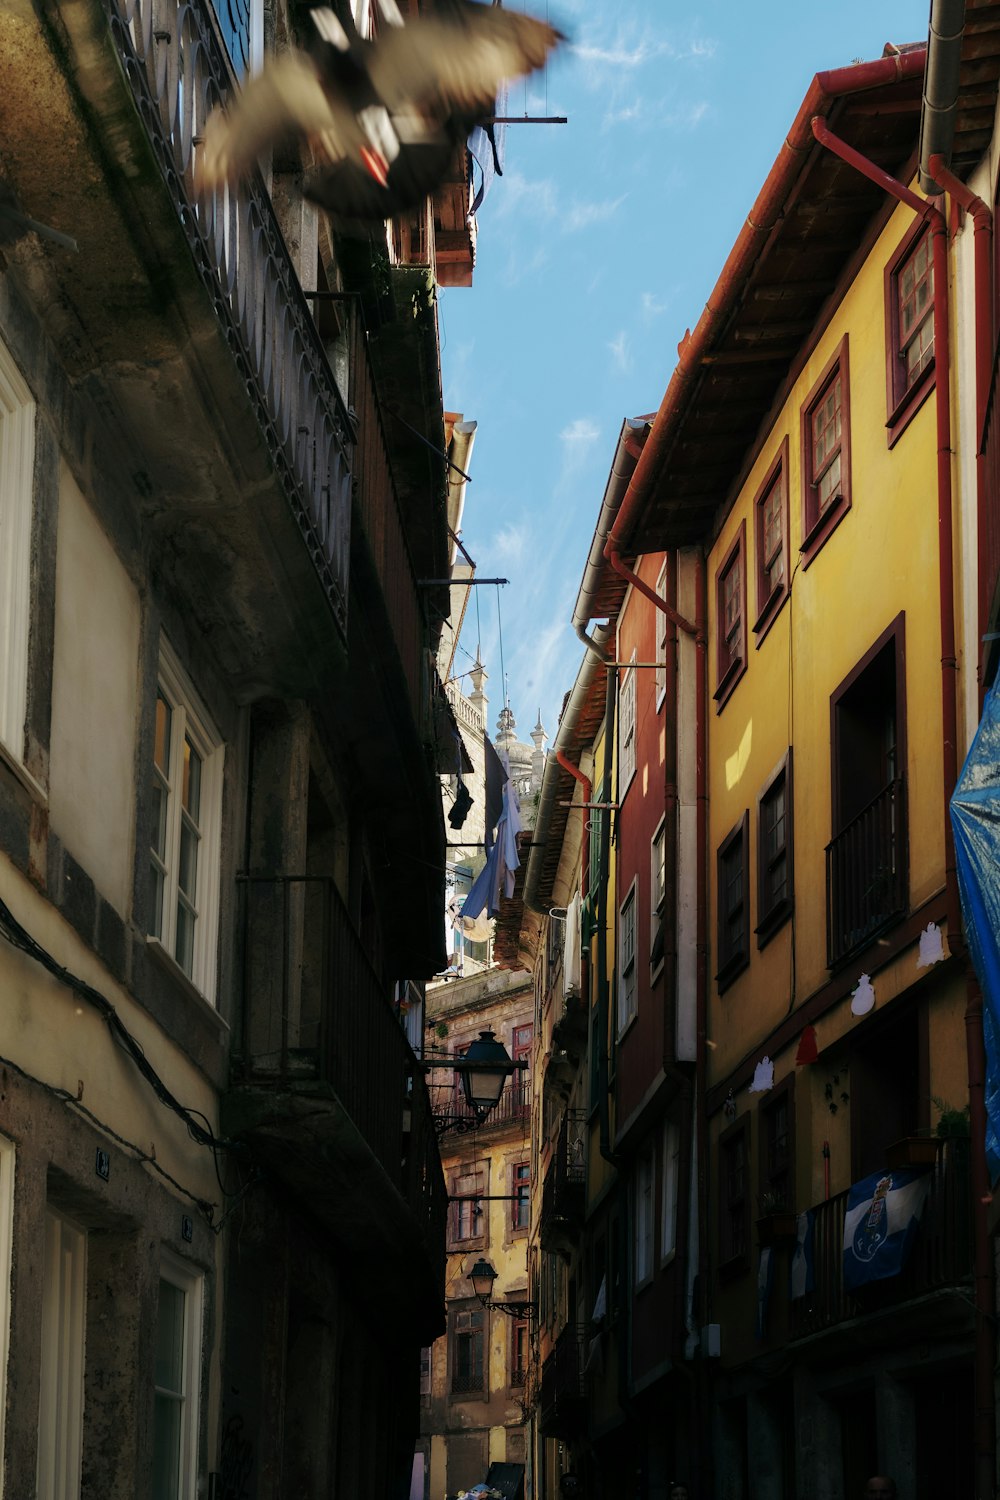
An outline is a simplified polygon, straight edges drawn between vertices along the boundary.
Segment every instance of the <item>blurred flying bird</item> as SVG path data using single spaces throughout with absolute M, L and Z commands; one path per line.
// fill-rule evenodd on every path
M 272 145 L 304 140 L 313 154 L 304 189 L 308 198 L 347 218 L 379 221 L 417 204 L 435 190 L 449 168 L 456 143 L 493 115 L 497 93 L 504 82 L 539 69 L 563 35 L 548 23 L 475 0 L 445 0 L 433 12 L 384 29 L 374 41 L 349 34 L 329 7 L 310 11 L 316 34 L 310 51 L 291 50 L 272 62 L 233 99 L 226 110 L 216 109 L 207 121 L 196 176 L 202 192 L 235 182 L 250 171 L 260 154 Z

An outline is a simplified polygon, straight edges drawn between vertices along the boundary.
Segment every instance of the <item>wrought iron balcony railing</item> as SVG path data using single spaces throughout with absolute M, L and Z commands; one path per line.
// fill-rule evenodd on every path
M 791 1337 L 799 1338 L 873 1311 L 905 1303 L 927 1292 L 969 1281 L 972 1271 L 972 1235 L 968 1140 L 945 1140 L 931 1171 L 928 1196 L 909 1262 L 898 1276 L 873 1283 L 858 1294 L 845 1289 L 843 1281 L 843 1239 L 847 1193 L 841 1193 L 816 1207 L 813 1229 L 814 1263 L 814 1290 L 790 1302 Z
M 586 1418 L 586 1395 L 585 1374 L 587 1330 L 585 1324 L 566 1324 L 558 1334 L 552 1350 L 542 1365 L 539 1396 L 539 1423 L 541 1432 L 547 1436 L 572 1436 L 582 1428 Z
M 331 879 L 324 877 L 291 876 L 240 880 L 243 933 L 243 998 L 240 1039 L 236 1048 L 245 1082 L 283 1087 L 314 1081 L 328 1083 L 385 1171 L 423 1223 L 432 1244 L 443 1244 L 447 1201 L 426 1085 L 405 1035 Z
M 828 963 L 831 968 L 868 943 L 894 919 L 904 914 L 907 908 L 908 876 L 905 783 L 901 778 L 892 782 L 827 845 L 827 917 Z
M 199 140 L 210 111 L 234 86 L 231 65 L 207 0 L 104 0 L 121 65 L 200 276 L 212 300 L 293 513 L 337 620 L 345 630 L 351 502 L 351 425 L 282 236 L 269 196 L 259 173 L 237 191 L 220 190 L 204 198 L 194 193 L 193 171 Z
M 543 1180 L 539 1230 L 542 1246 L 546 1249 L 562 1249 L 567 1236 L 572 1240 L 582 1222 L 585 1203 L 585 1114 L 582 1110 L 567 1111 L 561 1123 L 555 1149 Z

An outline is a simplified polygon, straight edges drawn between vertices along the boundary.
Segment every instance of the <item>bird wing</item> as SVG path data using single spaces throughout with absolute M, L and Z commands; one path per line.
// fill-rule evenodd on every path
M 365 62 L 375 91 L 390 110 L 412 104 L 474 115 L 492 110 L 501 82 L 527 74 L 542 66 L 550 52 L 563 37 L 556 28 L 533 17 L 466 0 L 459 6 L 408 21 L 403 27 L 389 27 L 371 49 Z
M 277 140 L 302 135 L 321 145 L 321 154 L 332 162 L 346 155 L 350 145 L 341 112 L 336 110 L 323 86 L 310 56 L 291 50 L 268 65 L 237 94 L 227 109 L 216 108 L 206 123 L 197 169 L 198 185 L 206 191 L 236 181 L 250 170 L 261 153 Z

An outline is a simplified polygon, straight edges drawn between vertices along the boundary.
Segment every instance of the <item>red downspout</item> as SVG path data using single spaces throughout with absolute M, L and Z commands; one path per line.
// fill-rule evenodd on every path
M 590 861 L 589 856 L 590 834 L 589 824 L 591 815 L 592 781 L 571 762 L 567 758 L 562 750 L 555 748 L 555 754 L 558 764 L 567 771 L 581 784 L 583 791 L 583 807 L 584 817 L 582 833 L 581 860 L 581 899 L 584 899 L 589 885 L 589 875 Z
M 949 946 L 954 953 L 965 953 L 949 803 L 957 780 L 957 662 L 955 652 L 951 455 L 950 360 L 948 293 L 947 226 L 943 214 L 831 133 L 823 120 L 813 120 L 814 136 L 825 146 L 928 221 L 932 237 L 935 296 L 934 314 L 939 550 L 939 598 L 942 662 L 943 775 L 946 899 Z M 976 1314 L 975 1351 L 975 1477 L 977 1500 L 987 1500 L 994 1495 L 995 1437 L 991 1262 L 987 1212 L 992 1197 L 985 1154 L 985 1054 L 982 1025 L 982 997 L 973 974 L 967 972 L 966 1040 L 970 1114 Z M 950 191 L 961 190 L 963 204 L 975 213 L 977 442 L 979 448 L 989 379 L 990 299 L 989 210 L 943 168 L 940 156 L 933 157 L 935 182 Z M 977 457 L 977 483 L 986 480 Z

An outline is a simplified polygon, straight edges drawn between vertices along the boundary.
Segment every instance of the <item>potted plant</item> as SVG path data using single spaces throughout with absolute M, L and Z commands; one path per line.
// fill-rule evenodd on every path
M 769 1190 L 762 1194 L 760 1200 L 760 1215 L 756 1222 L 758 1242 L 762 1248 L 773 1245 L 794 1241 L 797 1233 L 796 1213 L 788 1204 L 784 1194 L 780 1192 Z
M 961 1109 L 952 1108 L 947 1102 L 936 1097 L 932 1097 L 932 1102 L 939 1111 L 939 1116 L 935 1129 L 936 1136 L 941 1140 L 968 1139 L 970 1135 L 970 1110 L 968 1105 Z
M 900 1170 L 906 1168 L 929 1168 L 935 1164 L 940 1142 L 938 1137 L 927 1135 L 915 1135 L 906 1137 L 888 1146 L 885 1152 L 886 1166 L 891 1170 Z

